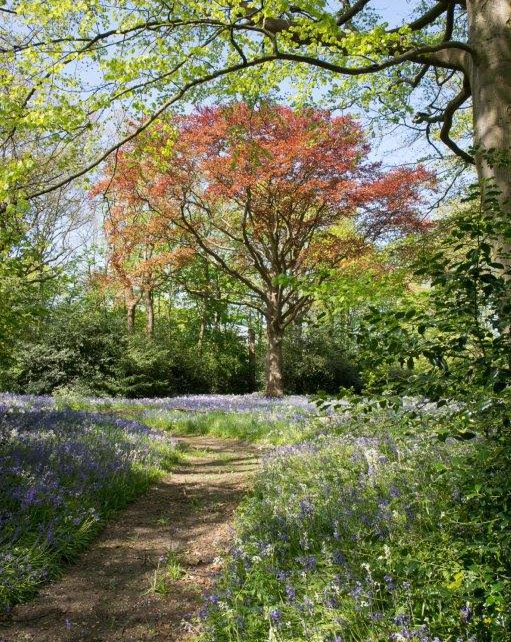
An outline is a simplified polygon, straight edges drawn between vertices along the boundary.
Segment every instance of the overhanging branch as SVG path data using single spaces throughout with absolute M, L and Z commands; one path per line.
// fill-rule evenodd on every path
M 336 21 L 338 26 L 342 26 L 346 24 L 352 20 L 356 15 L 360 13 L 369 2 L 371 0 L 359 0 L 351 7 L 347 8 L 338 15 Z
M 131 133 L 106 150 L 103 154 L 77 172 L 69 175 L 57 183 L 27 196 L 29 200 L 53 191 L 86 174 L 99 165 L 105 160 L 114 152 L 135 138 L 144 131 L 174 104 L 193 88 L 234 72 L 276 60 L 276 55 L 269 55 L 252 60 L 247 63 L 241 63 L 221 69 L 193 80 L 188 83 L 158 109 L 141 125 Z
M 438 0 L 435 5 L 421 16 L 407 25 L 407 27 L 413 31 L 418 31 L 430 25 L 445 12 L 446 12 L 452 0 Z M 397 32 L 400 28 L 391 29 L 391 32 Z
M 310 56 L 285 52 L 279 52 L 275 55 L 278 59 L 304 63 L 344 75 L 355 76 L 376 73 L 408 61 L 426 64 L 436 64 L 461 71 L 465 71 L 465 65 L 460 57 L 466 54 L 474 55 L 473 49 L 465 43 L 456 41 L 451 41 L 428 46 L 418 47 L 410 50 L 379 63 L 374 63 L 360 67 L 355 67 L 340 65 Z M 438 54 L 447 54 L 439 58 Z M 450 60 L 450 53 L 455 54 Z
M 465 76 L 462 89 L 447 105 L 442 114 L 433 115 L 423 112 L 418 112 L 414 119 L 415 124 L 426 123 L 429 125 L 437 123 L 442 123 L 440 134 L 440 138 L 444 144 L 467 163 L 474 164 L 475 162 L 474 158 L 464 150 L 460 148 L 454 140 L 450 137 L 450 133 L 453 123 L 453 119 L 456 112 L 471 95 L 470 85 L 467 77 Z

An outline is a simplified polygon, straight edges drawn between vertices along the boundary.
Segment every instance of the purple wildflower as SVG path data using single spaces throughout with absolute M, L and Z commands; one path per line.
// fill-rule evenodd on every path
M 285 589 L 288 600 L 292 601 L 296 599 L 296 592 L 293 586 L 288 584 Z
M 472 612 L 469 606 L 470 605 L 464 605 L 460 610 L 460 617 L 462 621 L 462 622 L 467 623 L 471 620 L 472 614 Z
M 269 614 L 271 620 L 273 624 L 277 625 L 281 622 L 282 616 L 282 612 L 280 609 L 276 608 L 271 610 Z

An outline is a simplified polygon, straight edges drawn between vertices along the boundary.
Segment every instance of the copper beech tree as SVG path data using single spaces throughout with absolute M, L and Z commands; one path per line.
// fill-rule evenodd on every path
M 369 250 L 374 243 L 396 235 L 424 229 L 428 225 L 419 209 L 422 188 L 431 185 L 432 176 L 423 168 L 382 171 L 380 167 L 368 161 L 369 148 L 360 125 L 350 116 L 334 117 L 326 111 L 310 109 L 295 112 L 289 107 L 267 104 L 253 108 L 243 102 L 228 106 L 201 109 L 188 116 L 175 119 L 172 134 L 167 126 L 162 126 L 139 138 L 127 154 L 118 159 L 115 174 L 108 179 L 112 185 L 121 181 L 135 203 L 151 211 L 161 227 L 174 235 L 176 229 L 185 234 L 182 241 L 237 280 L 246 295 L 231 302 L 255 308 L 265 318 L 267 333 L 266 395 L 281 396 L 284 392 L 282 345 L 286 329 L 311 303 L 310 297 L 302 294 L 294 279 L 282 278 L 307 276 L 323 266 L 331 267 Z M 352 230 L 349 234 L 338 232 L 341 225 Z

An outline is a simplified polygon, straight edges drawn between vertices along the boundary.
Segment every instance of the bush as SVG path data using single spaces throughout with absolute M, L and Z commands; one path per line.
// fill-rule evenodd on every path
M 290 332 L 284 343 L 284 378 L 286 391 L 291 394 L 312 394 L 321 391 L 333 394 L 338 393 L 341 388 L 352 388 L 359 393 L 363 385 L 354 360 L 340 338 L 336 335 L 335 328 L 326 326 L 307 329 L 302 335 Z
M 189 331 L 189 324 L 182 330 L 178 324 L 159 325 L 152 340 L 139 330 L 132 336 L 127 335 L 123 310 L 98 304 L 88 299 L 70 303 L 64 303 L 49 311 L 36 327 L 19 341 L 13 353 L 12 362 L 2 378 L 3 389 L 30 394 L 51 394 L 62 390 L 82 395 L 117 396 L 133 398 L 166 396 L 194 392 L 246 392 L 248 387 L 248 360 L 243 339 L 233 331 L 209 332 L 199 350 L 197 346 L 196 334 Z
M 61 305 L 42 321 L 36 333 L 23 339 L 17 346 L 14 363 L 10 369 L 10 389 L 29 394 L 49 394 L 60 388 L 74 388 L 86 394 L 108 394 L 113 391 L 119 362 L 126 350 L 127 342 L 123 334 L 123 320 L 120 315 L 108 309 L 102 310 L 89 306 L 84 302 Z

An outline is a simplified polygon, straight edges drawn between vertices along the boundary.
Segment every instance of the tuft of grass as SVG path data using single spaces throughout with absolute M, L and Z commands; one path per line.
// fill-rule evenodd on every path
M 174 583 L 184 577 L 186 573 L 180 555 L 176 550 L 169 548 L 164 556 L 161 557 L 156 568 L 150 577 L 149 587 L 146 593 L 151 593 L 166 596 L 171 594 Z

